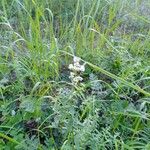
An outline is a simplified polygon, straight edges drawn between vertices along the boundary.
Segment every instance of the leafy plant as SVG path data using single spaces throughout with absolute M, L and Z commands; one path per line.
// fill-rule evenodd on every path
M 32 149 L 35 150 L 80 150 L 84 149 L 95 150 L 102 150 L 106 149 L 115 150 L 137 150 L 141 149 L 146 150 L 150 150 L 150 129 L 149 131 L 150 119 L 149 103 L 150 97 L 150 61 L 149 59 L 150 55 L 149 8 L 150 6 L 147 0 L 137 0 L 135 1 L 121 0 L 53 0 L 49 1 L 33 0 L 1 0 L 0 5 L 0 149 L 5 150 L 9 149 L 28 150 Z

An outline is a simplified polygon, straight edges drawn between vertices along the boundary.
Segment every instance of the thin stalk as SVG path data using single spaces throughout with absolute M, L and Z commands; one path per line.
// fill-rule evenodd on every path
M 20 143 L 14 139 L 2 133 L 0 133 L 0 137 L 1 137 L 8 140 L 9 141 L 17 145 L 21 144 Z
M 111 73 L 107 71 L 102 68 L 95 65 L 82 59 L 80 60 L 83 61 L 83 62 L 91 67 L 96 70 L 112 78 L 113 79 L 118 80 L 124 84 L 130 87 L 143 94 L 149 97 L 150 97 L 150 93 L 144 90 L 137 85 L 132 84 L 134 83 L 129 82 L 122 78 L 117 76 L 117 75 Z M 63 53 L 64 53 L 73 57 L 74 55 L 71 54 L 65 51 L 59 51 Z

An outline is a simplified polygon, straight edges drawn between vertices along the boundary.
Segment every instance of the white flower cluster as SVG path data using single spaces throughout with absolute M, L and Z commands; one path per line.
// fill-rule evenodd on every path
M 74 56 L 73 60 L 73 64 L 70 64 L 68 68 L 71 70 L 69 78 L 72 80 L 73 84 L 77 85 L 77 84 L 83 80 L 84 79 L 80 76 L 81 72 L 84 72 L 85 70 L 85 64 L 81 65 L 80 63 L 81 59 L 78 57 Z

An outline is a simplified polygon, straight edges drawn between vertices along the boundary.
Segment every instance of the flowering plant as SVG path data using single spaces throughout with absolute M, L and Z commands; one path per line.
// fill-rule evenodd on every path
M 84 79 L 80 76 L 82 72 L 83 73 L 85 70 L 85 64 L 81 65 L 80 63 L 81 59 L 78 57 L 74 56 L 73 60 L 73 64 L 69 64 L 69 67 L 68 67 L 71 72 L 70 71 L 70 76 L 69 77 L 74 85 L 76 85 Z

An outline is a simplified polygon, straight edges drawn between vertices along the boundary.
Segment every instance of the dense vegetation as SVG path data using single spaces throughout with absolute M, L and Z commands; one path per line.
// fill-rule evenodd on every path
M 150 5 L 149 0 L 1 0 L 0 3 L 0 149 L 5 150 L 102 150 L 150 150 L 150 14 Z

